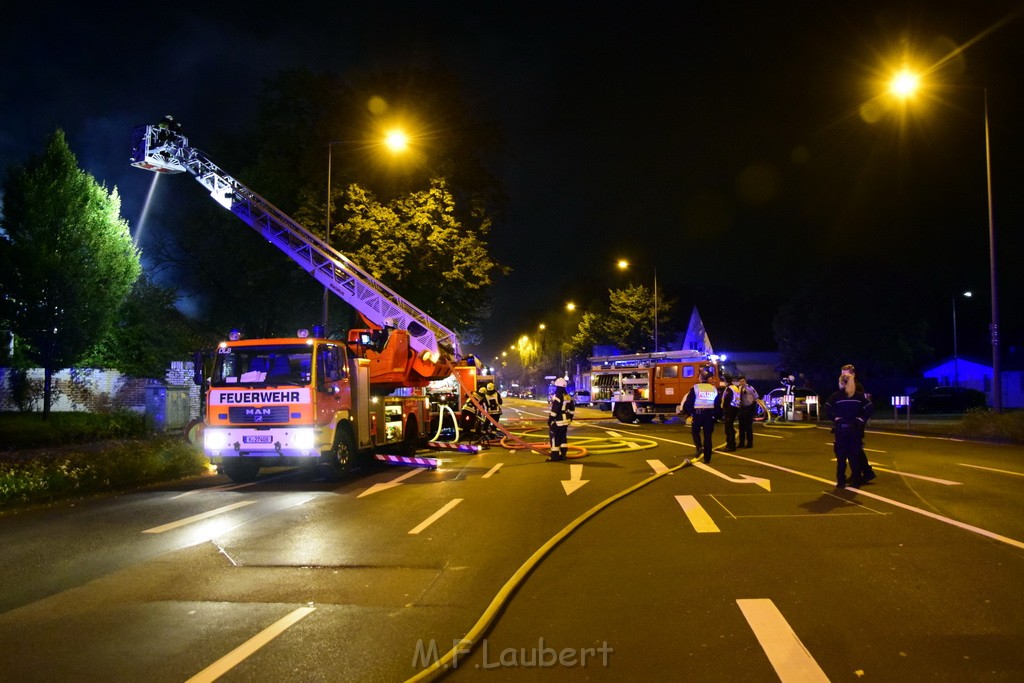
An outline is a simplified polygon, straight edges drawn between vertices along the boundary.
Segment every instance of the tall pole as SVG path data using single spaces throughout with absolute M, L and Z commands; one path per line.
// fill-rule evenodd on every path
M 658 317 L 658 297 L 657 274 L 657 270 L 655 265 L 654 270 L 654 346 L 654 350 L 655 352 L 659 351 Z
M 956 300 L 955 295 L 952 299 L 953 325 L 953 344 L 954 366 L 955 382 L 954 386 L 959 387 L 958 357 L 957 332 Z
M 327 182 L 326 225 L 325 243 L 329 248 L 330 242 L 332 190 L 331 176 L 332 170 L 332 151 L 334 143 L 328 142 L 328 151 Z M 325 285 L 322 306 L 322 325 L 325 335 L 327 334 L 328 314 L 329 288 Z
M 986 157 L 987 192 L 989 242 L 991 305 L 991 319 L 990 330 L 991 334 L 993 374 L 992 379 L 992 401 L 993 409 L 998 413 L 1002 411 L 1001 368 L 998 329 L 999 324 L 997 282 L 997 254 L 994 224 L 989 125 L 987 88 L 983 88 L 984 102 L 985 147 Z

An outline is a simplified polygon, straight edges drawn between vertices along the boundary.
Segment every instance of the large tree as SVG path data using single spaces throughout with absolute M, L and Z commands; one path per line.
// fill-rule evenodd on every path
M 139 254 L 131 239 L 127 222 L 120 217 L 120 198 L 78 167 L 77 159 L 68 147 L 63 131 L 57 130 L 48 140 L 45 152 L 22 167 L 10 169 L 5 179 L 0 241 L 0 299 L 4 300 L 11 331 L 27 344 L 28 359 L 45 369 L 43 413 L 49 416 L 51 382 L 53 371 L 74 365 L 107 332 L 140 272 Z
M 630 285 L 623 288 L 609 290 L 609 303 L 606 310 L 585 312 L 575 334 L 566 344 L 565 353 L 579 363 L 584 363 L 596 345 L 611 345 L 624 353 L 642 353 L 654 350 L 654 298 L 652 290 L 642 285 Z M 676 304 L 676 300 L 667 300 L 658 295 L 658 342 L 662 349 L 677 336 L 672 330 L 672 319 L 669 313 Z

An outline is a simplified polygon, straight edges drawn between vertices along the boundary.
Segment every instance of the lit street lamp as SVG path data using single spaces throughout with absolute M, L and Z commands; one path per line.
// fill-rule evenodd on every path
M 654 303 L 653 308 L 654 346 L 653 350 L 657 352 L 659 348 L 658 313 L 658 297 L 657 270 L 655 265 L 653 275 L 653 299 Z M 629 268 L 630 264 L 627 260 L 621 259 L 617 263 L 617 267 L 621 270 L 625 270 Z
M 959 387 L 958 348 L 957 326 L 956 303 L 957 296 L 952 297 L 953 327 L 953 348 L 954 364 L 955 386 Z M 961 296 L 968 298 L 972 297 L 972 291 L 964 291 Z
M 398 129 L 393 129 L 385 133 L 384 137 L 378 143 L 369 143 L 360 140 L 334 141 L 328 142 L 327 189 L 325 244 L 330 248 L 332 193 L 332 171 L 333 149 L 334 145 L 383 144 L 393 153 L 398 154 L 403 152 L 408 148 L 409 138 L 404 132 Z M 326 335 L 328 317 L 328 303 L 330 290 L 325 285 L 322 307 L 322 325 Z
M 997 255 L 994 222 L 992 187 L 991 160 L 987 88 L 982 87 L 984 109 L 983 111 L 985 142 L 989 249 L 991 304 L 991 313 L 990 332 L 992 351 L 992 405 L 995 412 L 1002 412 L 1002 384 L 999 342 L 999 319 L 997 281 Z M 893 76 L 890 85 L 890 91 L 899 98 L 906 99 L 913 95 L 921 86 L 920 76 L 905 68 Z

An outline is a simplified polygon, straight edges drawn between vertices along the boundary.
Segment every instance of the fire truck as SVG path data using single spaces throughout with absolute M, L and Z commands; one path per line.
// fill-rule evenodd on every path
M 322 329 L 302 330 L 288 338 L 244 339 L 234 331 L 212 354 L 212 371 L 197 357 L 195 382 L 204 386 L 205 404 L 200 436 L 207 458 L 234 481 L 252 481 L 263 466 L 321 465 L 331 479 L 342 476 L 359 460 L 377 451 L 396 451 L 408 455 L 424 442 L 430 423 L 430 399 L 425 390 L 431 382 L 456 375 L 463 386 L 475 387 L 476 365 L 461 362 L 457 336 L 216 165 L 175 128 L 165 123 L 139 126 L 133 131 L 131 165 L 162 174 L 187 173 L 200 183 L 217 203 L 235 214 L 358 312 L 368 327 L 349 331 L 346 340 L 328 339 Z
M 619 422 L 631 424 L 652 422 L 656 418 L 663 421 L 676 415 L 679 406 L 705 370 L 712 372 L 718 381 L 725 375 L 737 375 L 736 368 L 723 357 L 684 350 L 612 356 L 589 357 L 591 402 L 600 409 L 609 410 Z

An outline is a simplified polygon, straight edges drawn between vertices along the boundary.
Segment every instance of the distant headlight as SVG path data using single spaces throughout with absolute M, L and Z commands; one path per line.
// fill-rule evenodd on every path
M 224 449 L 227 444 L 226 434 L 222 431 L 208 429 L 204 431 L 204 445 L 206 450 L 218 451 Z
M 315 441 L 315 433 L 313 429 L 301 429 L 295 431 L 293 437 L 294 446 L 299 449 L 307 450 L 313 448 Z

